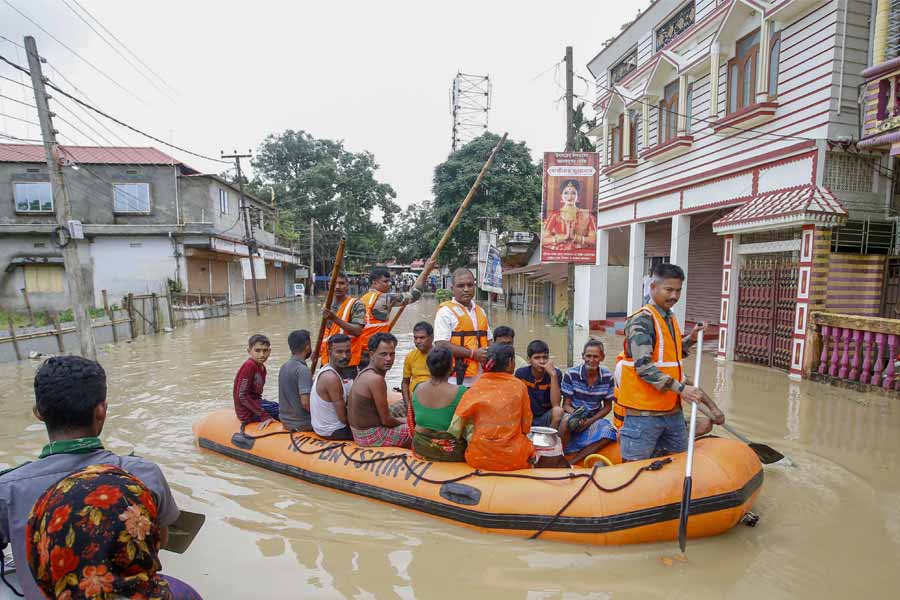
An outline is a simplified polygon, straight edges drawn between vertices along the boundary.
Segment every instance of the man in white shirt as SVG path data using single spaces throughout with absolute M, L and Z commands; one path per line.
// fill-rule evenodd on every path
M 473 301 L 476 289 L 475 277 L 469 269 L 460 268 L 453 271 L 451 288 L 453 299 L 443 303 L 439 307 L 435 317 L 434 328 L 434 346 L 449 348 L 455 359 L 457 384 L 471 386 L 483 371 L 482 365 L 487 358 L 487 347 L 493 339 L 491 330 L 484 310 Z

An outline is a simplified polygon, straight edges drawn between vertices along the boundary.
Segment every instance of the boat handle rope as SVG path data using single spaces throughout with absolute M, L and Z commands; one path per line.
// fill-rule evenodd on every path
M 645 472 L 659 470 L 674 460 L 670 457 L 659 459 L 638 469 L 629 480 L 617 486 L 609 488 L 602 486 L 594 477 L 600 465 L 595 465 L 589 473 L 569 473 L 563 476 L 545 477 L 516 473 L 486 472 L 476 469 L 470 472 L 456 477 L 443 480 L 430 479 L 419 474 L 408 464 L 408 454 L 394 454 L 368 459 L 357 459 L 346 452 L 347 442 L 342 442 L 312 450 L 303 450 L 297 443 L 293 431 L 278 431 L 255 436 L 247 435 L 244 431 L 246 424 L 242 424 L 241 433 L 249 438 L 257 439 L 279 435 L 289 435 L 294 450 L 305 455 L 314 455 L 330 450 L 339 449 L 343 457 L 349 462 L 362 465 L 398 459 L 412 476 L 418 481 L 439 485 L 458 482 L 473 477 L 515 478 L 542 481 L 553 481 L 585 479 L 584 483 L 547 523 L 528 538 L 536 539 L 557 521 L 562 515 L 586 489 L 591 484 L 600 491 L 607 493 L 614 493 L 629 487 Z

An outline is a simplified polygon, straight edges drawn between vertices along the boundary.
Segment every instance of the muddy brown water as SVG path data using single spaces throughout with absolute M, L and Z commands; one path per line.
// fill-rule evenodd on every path
M 285 338 L 291 329 L 305 327 L 315 331 L 318 320 L 313 303 L 298 302 L 264 307 L 262 317 L 237 309 L 230 318 L 195 322 L 170 334 L 140 338 L 133 343 L 104 348 L 101 360 L 109 375 L 110 416 L 102 437 L 109 448 L 121 453 L 133 451 L 161 465 L 182 508 L 207 514 L 207 523 L 185 555 L 162 553 L 165 571 L 191 582 L 207 598 L 495 598 L 499 599 L 716 598 L 900 598 L 900 401 L 848 392 L 816 384 L 790 382 L 784 373 L 742 364 L 719 364 L 705 354 L 703 384 L 723 406 L 731 424 L 754 440 L 768 443 L 793 458 L 797 467 L 770 466 L 755 511 L 762 517 L 756 529 L 740 526 L 725 535 L 689 542 L 687 561 L 671 560 L 678 554 L 675 542 L 625 547 L 592 547 L 483 534 L 420 514 L 309 484 L 196 449 L 190 425 L 209 411 L 231 405 L 232 376 L 244 358 L 246 337 L 255 332 L 267 333 L 274 342 L 266 394 L 277 398 L 277 368 L 289 355 Z M 44 428 L 31 416 L 33 375 L 37 362 L 0 365 L 0 467 L 34 459 L 46 439 Z M 494 321 L 515 327 L 520 355 L 531 338 L 547 339 L 562 365 L 565 329 L 546 326 L 542 319 L 497 311 Z M 412 347 L 411 328 L 415 321 L 433 316 L 433 300 L 409 307 L 399 325 L 400 350 L 389 379 L 398 385 L 405 353 Z M 606 337 L 609 365 L 623 338 Z

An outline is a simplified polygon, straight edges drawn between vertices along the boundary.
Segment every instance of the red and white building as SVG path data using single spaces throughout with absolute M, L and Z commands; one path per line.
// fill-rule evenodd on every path
M 892 197 L 889 180 L 879 175 L 878 165 L 888 165 L 882 155 L 863 155 L 852 145 L 859 135 L 858 88 L 868 61 L 871 2 L 862 0 L 656 0 L 587 64 L 596 82 L 597 141 L 603 167 L 599 192 L 597 266 L 581 268 L 576 295 L 576 322 L 607 320 L 605 287 L 610 266 L 628 267 L 627 306 L 630 313 L 642 305 L 642 283 L 653 264 L 665 261 L 679 264 L 687 273 L 686 291 L 676 310 L 682 322 L 707 321 L 718 326 L 718 357 L 756 362 L 785 369 L 798 378 L 803 363 L 808 310 L 825 306 L 833 230 L 856 218 L 887 220 Z

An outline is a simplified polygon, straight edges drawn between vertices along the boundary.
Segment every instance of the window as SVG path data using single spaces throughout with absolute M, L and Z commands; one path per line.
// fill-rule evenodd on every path
M 695 3 L 692 1 L 682 7 L 655 31 L 655 48 L 657 52 L 694 23 L 695 15 Z
M 114 213 L 150 213 L 150 206 L 149 183 L 128 183 L 126 184 L 113 184 L 114 196 Z
M 674 139 L 677 135 L 678 111 L 678 100 L 679 84 L 677 80 L 667 85 L 664 89 L 663 98 L 659 103 L 658 132 L 658 143 L 663 144 Z
M 774 23 L 770 23 L 769 59 L 768 70 L 768 94 L 769 98 L 775 98 L 777 95 L 777 84 L 779 67 L 780 51 L 780 32 L 774 31 Z
M 636 159 L 638 155 L 638 138 L 637 134 L 639 118 L 638 113 L 634 111 L 629 111 L 630 127 L 630 151 L 629 158 Z
M 219 189 L 219 210 L 222 215 L 228 215 L 229 211 L 228 192 L 223 189 Z
M 54 208 L 51 187 L 49 182 L 38 182 L 34 183 L 14 183 L 15 205 L 16 212 L 53 212 Z
M 756 87 L 756 79 L 760 34 L 759 29 L 737 41 L 735 57 L 728 61 L 728 92 L 727 113 L 731 113 L 755 103 Z
M 65 291 L 63 283 L 64 267 L 56 265 L 24 265 L 25 285 L 29 293 L 62 293 Z
M 610 85 L 617 83 L 637 68 L 637 48 L 635 48 L 627 54 L 616 63 L 610 70 L 609 77 Z

